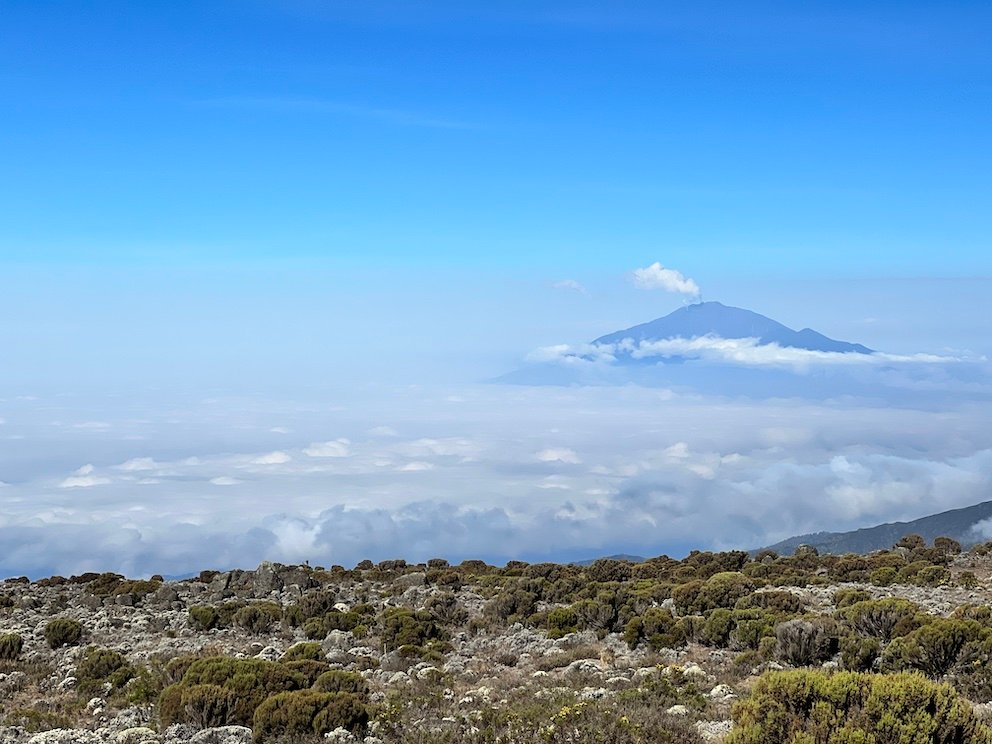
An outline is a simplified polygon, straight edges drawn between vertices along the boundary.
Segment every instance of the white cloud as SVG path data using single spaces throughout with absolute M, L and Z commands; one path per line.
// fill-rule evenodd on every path
M 386 437 L 390 438 L 399 436 L 398 431 L 392 427 L 388 426 L 377 426 L 369 429 L 368 434 L 374 437 Z
M 558 462 L 568 464 L 581 464 L 582 460 L 574 450 L 567 448 L 548 448 L 535 453 L 536 459 L 542 462 Z
M 280 426 L 276 426 L 269 429 L 270 433 L 283 434 L 287 434 L 292 431 L 288 428 Z
M 699 297 L 700 289 L 696 282 L 690 278 L 685 277 L 682 273 L 674 269 L 666 268 L 659 262 L 655 262 L 647 267 L 635 269 L 632 274 L 632 282 L 639 289 L 653 290 L 658 289 L 668 292 L 686 295 L 692 297 Z
M 576 280 L 572 279 L 564 279 L 554 283 L 552 286 L 556 289 L 570 291 L 582 294 L 588 294 L 586 287 Z
M 280 465 L 292 461 L 292 457 L 284 451 L 274 451 L 254 458 L 251 463 L 255 465 Z
M 660 396 L 655 388 L 541 388 L 483 386 L 355 399 L 364 419 L 346 418 L 339 424 L 361 432 L 376 422 L 394 421 L 421 438 L 360 440 L 346 445 L 348 458 L 309 458 L 287 449 L 293 460 L 278 467 L 250 468 L 250 462 L 277 446 L 264 426 L 244 431 L 243 455 L 217 447 L 243 412 L 232 408 L 228 420 L 213 410 L 176 437 L 171 425 L 151 440 L 156 458 L 138 457 L 109 469 L 88 464 L 70 475 L 63 489 L 61 458 L 72 456 L 80 464 L 92 458 L 92 433 L 76 432 L 52 461 L 3 488 L 4 512 L 0 521 L 0 575 L 43 575 L 93 569 L 140 573 L 196 571 L 204 567 L 254 566 L 263 559 L 353 564 L 363 558 L 481 557 L 534 559 L 627 552 L 649 555 L 698 548 L 754 547 L 807 531 L 848 529 L 920 516 L 989 499 L 992 492 L 992 404 L 980 397 L 927 409 L 839 400 L 828 404 Z M 325 408 L 313 405 L 308 417 L 295 413 L 291 424 L 296 431 L 318 431 L 329 425 Z M 437 403 L 452 391 L 472 402 L 454 416 Z
M 350 453 L 350 440 L 342 438 L 331 441 L 312 443 L 302 451 L 306 456 L 317 458 L 341 458 L 348 457 Z
M 412 461 L 401 466 L 398 470 L 402 472 L 424 472 L 434 470 L 435 466 L 431 463 L 420 461 Z
M 128 460 L 114 467 L 120 470 L 130 472 L 138 472 L 158 469 L 159 465 L 153 458 L 147 457 L 141 457 Z
M 87 488 L 95 486 L 106 485 L 111 483 L 111 479 L 101 476 L 94 475 L 95 467 L 91 464 L 87 464 L 79 468 L 71 475 L 63 480 L 59 484 L 59 488 Z
M 586 363 L 611 364 L 626 356 L 636 360 L 676 358 L 736 364 L 746 366 L 760 366 L 802 369 L 817 365 L 856 367 L 913 364 L 947 364 L 982 360 L 922 353 L 910 354 L 831 352 L 781 346 L 775 343 L 763 344 L 756 338 L 725 338 L 711 335 L 689 338 L 678 337 L 634 342 L 631 338 L 615 344 L 562 344 L 540 348 L 528 355 L 527 360 L 534 363 L 556 363 L 570 365 Z

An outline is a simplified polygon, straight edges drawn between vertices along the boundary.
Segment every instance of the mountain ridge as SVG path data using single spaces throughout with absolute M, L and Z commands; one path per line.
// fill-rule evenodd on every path
M 866 553 L 890 548 L 902 537 L 908 534 L 919 534 L 929 542 L 939 536 L 951 537 L 966 547 L 983 541 L 984 536 L 974 529 L 977 524 L 992 518 L 992 500 L 965 507 L 948 510 L 909 521 L 884 523 L 845 532 L 815 532 L 791 537 L 763 548 L 782 554 L 792 554 L 799 545 L 807 545 L 815 548 L 821 553 L 839 554 L 848 553 Z
M 871 354 L 873 350 L 861 344 L 836 340 L 810 328 L 806 328 L 796 331 L 779 322 L 753 311 L 726 305 L 715 300 L 687 305 L 659 318 L 602 336 L 592 341 L 593 345 L 617 344 L 629 339 L 635 342 L 654 341 L 675 338 L 696 338 L 706 336 L 714 336 L 727 339 L 756 338 L 760 344 L 776 344 L 783 347 L 825 352 Z

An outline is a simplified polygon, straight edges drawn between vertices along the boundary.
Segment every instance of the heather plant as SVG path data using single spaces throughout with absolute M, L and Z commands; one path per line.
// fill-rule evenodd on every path
M 837 617 L 855 632 L 862 635 L 875 637 L 885 642 L 891 641 L 894 637 L 904 635 L 916 629 L 923 621 L 918 619 L 919 609 L 913 602 L 899 598 L 885 598 L 885 599 L 857 602 L 838 611 Z
M 338 670 L 329 670 L 320 675 L 312 685 L 313 689 L 323 692 L 344 692 L 364 696 L 369 693 L 368 682 L 358 673 Z
M 232 620 L 235 625 L 251 633 L 260 634 L 267 633 L 282 616 L 282 609 L 280 605 L 270 602 L 249 604 L 239 609 L 233 616 Z
M 87 649 L 77 664 L 76 675 L 80 691 L 84 694 L 94 693 L 101 688 L 103 684 L 109 683 L 112 690 L 118 690 L 123 688 L 127 682 L 136 676 L 136 670 L 123 655 L 114 650 L 92 647 Z
M 951 618 L 939 618 L 926 624 L 903 637 L 897 638 L 886 648 L 882 658 L 884 668 L 897 670 L 915 669 L 934 679 L 939 679 L 960 666 L 988 662 L 988 642 L 992 636 L 992 631 L 977 621 Z
M 828 659 L 832 654 L 835 640 L 830 635 L 822 622 L 804 619 L 794 619 L 777 624 L 775 628 L 775 635 L 777 643 L 777 654 L 780 659 L 794 666 L 805 666 Z
M 50 648 L 57 649 L 61 647 L 78 645 L 82 639 L 83 633 L 83 625 L 77 620 L 67 618 L 56 618 L 47 623 L 44 630 L 44 636 Z
M 322 736 L 340 727 L 362 736 L 369 719 L 368 711 L 361 697 L 348 693 L 330 693 L 313 690 L 302 690 L 277 694 L 264 701 L 255 712 L 253 720 L 253 732 L 255 741 L 264 743 L 276 741 L 283 737 Z
M 23 639 L 18 633 L 7 633 L 0 636 L 0 660 L 7 661 L 15 661 L 20 657 L 23 647 Z
M 725 741 L 730 744 L 864 744 L 887 742 L 902 744 L 986 744 L 992 741 L 992 732 L 978 721 L 971 707 L 950 685 L 934 683 L 919 675 L 906 673 L 886 675 L 843 672 L 829 675 L 816 671 L 768 672 L 759 679 L 750 697 L 736 705 L 733 712 L 735 727 Z

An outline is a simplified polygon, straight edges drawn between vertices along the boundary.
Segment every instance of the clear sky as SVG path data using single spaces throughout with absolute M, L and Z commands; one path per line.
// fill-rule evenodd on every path
M 762 544 L 801 532 L 855 527 L 974 503 L 992 492 L 989 365 L 992 343 L 992 8 L 988 2 L 411 2 L 347 1 L 48 2 L 0 0 L 0 505 L 0 575 L 83 569 L 168 573 L 276 559 L 353 562 L 365 557 L 554 558 Z M 531 388 L 477 384 L 518 367 L 535 348 L 575 344 L 664 315 L 696 296 L 639 288 L 637 277 L 657 261 L 698 285 L 703 296 L 882 351 L 857 372 L 899 386 L 899 399 L 727 400 L 649 387 Z M 893 359 L 940 355 L 911 374 Z
M 362 267 L 471 267 L 485 269 L 620 270 L 661 259 L 695 276 L 707 271 L 750 275 L 969 276 L 992 273 L 990 192 L 992 109 L 992 6 L 983 2 L 615 2 L 250 2 L 10 2 L 0 16 L 1 254 L 9 260 L 194 266 L 219 261 L 269 262 L 289 256 L 328 259 Z

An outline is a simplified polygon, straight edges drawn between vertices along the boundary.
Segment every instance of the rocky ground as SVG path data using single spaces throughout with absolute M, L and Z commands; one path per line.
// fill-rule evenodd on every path
M 672 618 L 688 616 L 671 596 L 671 582 L 638 575 L 638 568 L 601 565 L 600 570 L 619 571 L 619 580 L 593 582 L 605 588 L 591 601 L 585 585 L 594 577 L 570 567 L 556 581 L 571 587 L 557 602 L 546 599 L 556 571 L 536 580 L 524 563 L 507 569 L 449 567 L 439 560 L 432 565 L 381 564 L 348 571 L 263 564 L 253 571 L 208 572 L 185 581 L 130 581 L 110 574 L 33 582 L 9 580 L 0 585 L 0 636 L 21 638 L 19 651 L 0 661 L 0 744 L 118 743 L 123 744 L 247 744 L 254 740 L 250 721 L 216 726 L 187 707 L 169 715 L 198 720 L 163 721 L 163 689 L 181 683 L 190 659 L 216 657 L 284 661 L 302 648 L 317 670 L 344 670 L 361 676 L 368 721 L 306 736 L 288 734 L 270 741 L 409 742 L 581 742 L 585 732 L 603 732 L 596 741 L 719 741 L 731 730 L 733 703 L 747 695 L 762 672 L 787 665 L 769 642 L 748 648 L 741 641 L 705 642 L 705 633 L 690 633 L 678 642 L 638 641 L 602 592 L 632 591 L 627 613 L 670 612 Z M 837 613 L 837 589 L 859 589 L 872 598 L 903 597 L 928 616 L 948 616 L 961 606 L 987 606 L 992 600 L 988 557 L 965 553 L 954 558 L 939 586 L 830 580 L 829 569 L 814 568 L 812 584 L 751 586 L 748 593 L 789 592 L 800 599 L 802 617 L 829 617 Z M 117 652 L 125 664 L 114 669 L 80 672 L 93 648 Z M 62 645 L 49 626 L 54 618 L 78 621 L 82 634 Z M 604 617 L 562 627 L 554 608 L 578 607 L 579 618 L 600 612 Z M 843 663 L 837 649 L 814 665 L 835 668 Z M 516 613 L 518 601 L 533 601 L 533 605 Z M 703 610 L 695 627 L 702 628 L 708 611 Z

